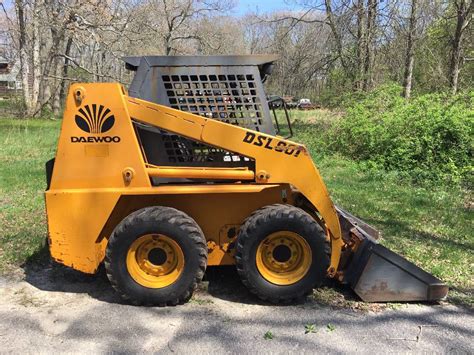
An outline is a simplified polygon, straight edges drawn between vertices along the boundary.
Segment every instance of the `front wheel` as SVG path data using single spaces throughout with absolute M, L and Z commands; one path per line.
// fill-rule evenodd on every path
M 105 265 L 108 277 L 112 285 L 125 299 L 130 300 L 133 304 L 154 305 L 174 305 L 187 301 L 203 276 L 207 265 L 207 249 L 205 239 L 201 230 L 194 220 L 183 212 L 167 207 L 147 207 L 130 214 L 117 226 L 109 240 L 106 251 Z
M 275 303 L 291 301 L 305 296 L 324 280 L 329 263 L 329 246 L 326 240 L 326 236 L 320 225 L 306 212 L 293 206 L 278 204 L 267 206 L 253 213 L 244 223 L 239 232 L 237 242 L 236 263 L 238 272 L 244 284 L 255 294 L 261 298 Z

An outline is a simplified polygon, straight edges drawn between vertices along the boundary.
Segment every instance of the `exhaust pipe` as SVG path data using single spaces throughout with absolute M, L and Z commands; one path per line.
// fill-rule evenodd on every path
M 444 299 L 448 292 L 448 286 L 440 280 L 399 255 L 381 245 L 377 241 L 379 234 L 375 229 L 351 214 L 341 209 L 336 207 L 339 217 L 343 235 L 351 240 L 355 237 L 358 241 L 352 254 L 348 258 L 343 270 L 343 282 L 349 284 L 358 296 L 365 302 L 397 302 L 420 301 L 436 301 Z

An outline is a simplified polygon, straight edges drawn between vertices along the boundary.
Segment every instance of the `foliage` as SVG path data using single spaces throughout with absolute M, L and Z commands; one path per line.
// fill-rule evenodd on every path
M 367 166 L 400 172 L 416 181 L 432 180 L 443 180 L 456 183 L 472 180 L 473 166 L 472 158 L 474 151 L 473 131 L 474 125 L 474 91 L 452 97 L 441 93 L 421 95 L 408 101 L 399 96 L 401 89 L 398 85 L 386 85 L 355 99 L 346 99 L 343 104 L 347 107 L 345 116 L 334 124 L 327 137 L 326 146 L 329 151 L 340 153 L 350 158 L 366 162 Z
M 456 10 L 452 4 L 446 8 L 445 15 L 433 21 L 428 27 L 425 35 L 418 41 L 416 49 L 414 75 L 415 87 L 418 92 L 426 93 L 433 92 L 439 92 L 445 90 L 449 84 L 449 68 L 452 50 L 451 49 L 454 33 L 456 29 Z M 474 82 L 474 61 L 465 60 L 459 76 L 459 84 L 461 89 L 466 88 L 473 88 Z M 465 58 L 471 58 L 474 53 L 474 26 L 471 26 L 466 29 L 466 33 L 462 42 Z
M 305 327 L 305 334 L 311 333 L 315 333 L 317 332 L 316 325 L 314 324 L 306 324 Z
M 17 118 L 23 120 L 29 119 L 23 97 L 19 95 L 13 95 L 7 99 L 5 99 L 0 101 L 0 116 L 7 117 Z M 62 111 L 54 113 L 50 106 L 45 105 L 36 113 L 35 118 L 46 119 L 59 118 L 62 112 Z
M 271 331 L 267 331 L 264 335 L 265 336 L 263 336 L 265 340 L 272 340 L 274 337 L 273 333 Z
M 4 99 L 0 101 L 0 115 L 8 117 L 22 117 L 23 119 L 23 114 L 25 111 L 25 106 L 23 98 L 18 95 L 13 95 L 7 99 Z
M 322 89 L 319 100 L 324 107 L 332 108 L 336 108 L 341 106 L 341 102 L 352 92 L 353 83 L 348 83 L 348 76 L 344 71 L 339 68 L 335 68 L 328 72 L 328 84 Z

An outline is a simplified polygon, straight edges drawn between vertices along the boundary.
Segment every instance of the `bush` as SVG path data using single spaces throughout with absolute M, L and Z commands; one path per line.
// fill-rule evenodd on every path
M 346 112 L 345 116 L 334 124 L 327 135 L 326 149 L 340 153 L 354 159 L 367 162 L 368 166 L 380 167 L 387 170 L 396 170 L 418 181 L 425 180 L 447 180 L 453 182 L 468 182 L 472 179 L 473 167 L 473 159 L 474 91 L 457 95 L 453 97 L 445 94 L 427 94 L 407 100 L 400 97 L 401 88 L 395 84 L 379 88 L 361 97 L 345 100 Z
M 21 96 L 22 95 L 14 95 L 10 97 L 11 98 L 1 100 L 0 103 L 0 117 L 22 117 L 25 107 L 24 102 Z

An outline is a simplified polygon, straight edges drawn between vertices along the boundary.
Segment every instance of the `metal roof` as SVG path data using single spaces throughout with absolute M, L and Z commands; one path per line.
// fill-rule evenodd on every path
M 124 60 L 127 65 L 127 69 L 136 70 L 140 64 L 141 60 L 145 60 L 149 67 L 171 67 L 194 66 L 238 66 L 261 65 L 274 62 L 279 58 L 275 55 L 268 55 L 233 55 L 211 56 L 137 56 L 123 57 L 122 60 Z

